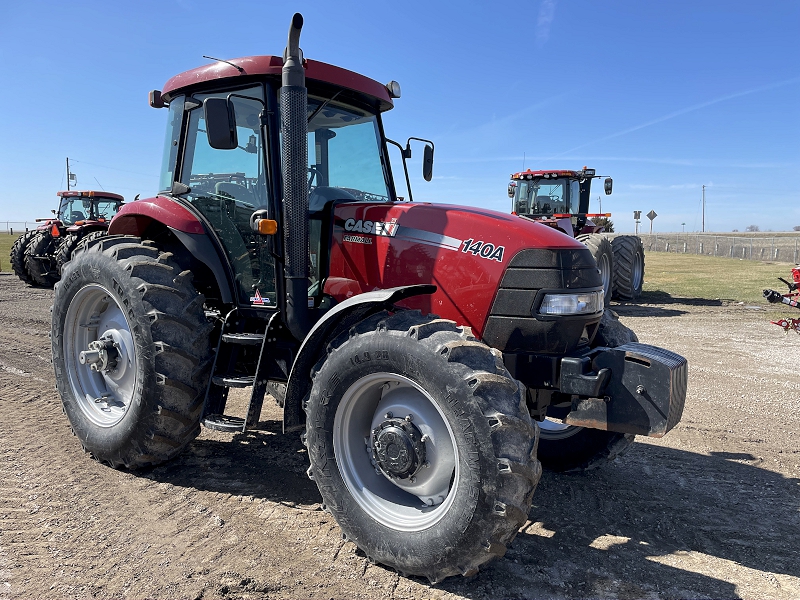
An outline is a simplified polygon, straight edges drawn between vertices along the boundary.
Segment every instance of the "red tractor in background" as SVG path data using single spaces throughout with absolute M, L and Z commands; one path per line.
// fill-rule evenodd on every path
M 557 229 L 585 244 L 590 250 L 601 272 L 607 305 L 610 299 L 631 300 L 640 296 L 644 279 L 644 250 L 640 237 L 630 235 L 618 235 L 610 238 L 602 234 L 606 228 L 593 222 L 592 218 L 609 218 L 612 214 L 589 214 L 591 180 L 599 177 L 594 170 L 584 167 L 581 171 L 563 170 L 526 171 L 512 174 L 507 193 L 512 200 L 512 212 Z M 606 177 L 604 183 L 605 195 L 612 194 L 612 178 Z
M 36 220 L 43 223 L 34 230 L 26 232 L 17 239 L 12 246 L 10 257 L 13 270 L 23 282 L 44 287 L 52 287 L 58 280 L 64 264 L 68 261 L 80 243 L 96 239 L 107 232 L 110 222 L 124 202 L 123 196 L 102 191 L 58 191 L 59 207 L 52 218 Z
M 298 44 L 303 17 L 294 15 L 285 54 L 224 60 L 177 75 L 149 96 L 151 107 L 169 107 L 160 194 L 125 205 L 110 223 L 109 234 L 79 250 L 64 269 L 54 297 L 51 336 L 54 371 L 64 410 L 79 441 L 98 461 L 132 469 L 158 464 L 179 454 L 204 428 L 233 433 L 256 428 L 268 385 L 281 386 L 284 432 L 300 432 L 324 506 L 369 559 L 435 582 L 454 575 L 470 575 L 504 552 L 527 517 L 543 463 L 553 469 L 578 468 L 619 453 L 638 435 L 663 436 L 680 421 L 685 399 L 688 367 L 684 358 L 661 348 L 635 343 L 633 333 L 604 313 L 602 281 L 589 250 L 568 235 L 525 218 L 470 207 L 401 201 L 396 195 L 389 154 L 381 117 L 401 94 L 396 81 L 386 85 L 338 67 L 304 58 Z M 241 416 L 225 412 L 230 388 L 251 387 L 249 405 Z M 538 449 L 540 420 L 557 419 L 562 429 Z M 424 179 L 432 175 L 433 146 L 424 146 Z M 402 147 L 405 169 L 410 141 Z

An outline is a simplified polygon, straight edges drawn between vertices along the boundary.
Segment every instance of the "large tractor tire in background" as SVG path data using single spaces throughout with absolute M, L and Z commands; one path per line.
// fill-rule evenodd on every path
M 590 470 L 601 466 L 626 452 L 635 439 L 633 435 L 563 424 L 561 420 L 570 408 L 549 407 L 548 416 L 540 425 L 540 437 L 538 457 L 545 469 L 558 472 L 578 470 Z M 626 343 L 639 341 L 636 334 L 620 322 L 617 315 L 611 309 L 606 309 L 600 324 L 593 346 L 617 347 Z
M 645 263 L 644 258 L 644 249 L 641 239 L 637 236 L 626 235 L 614 237 L 612 243 L 614 262 L 613 294 L 615 299 L 626 300 L 635 300 L 641 295 L 644 278 Z
M 615 267 L 613 250 L 611 243 L 608 238 L 600 234 L 584 234 L 576 237 L 577 241 L 581 242 L 589 248 L 595 260 L 600 271 L 604 293 L 605 306 L 609 306 L 613 290 L 613 275 Z
M 316 482 L 325 504 L 344 532 L 371 560 L 393 567 L 402 574 L 424 576 L 434 583 L 453 575 L 471 575 L 491 560 L 502 555 L 526 518 L 542 469 L 536 458 L 537 429 L 525 406 L 524 391 L 506 369 L 498 352 L 475 340 L 469 329 L 418 311 L 401 311 L 392 315 L 384 312 L 367 319 L 335 339 L 314 369 L 312 390 L 306 405 L 307 419 L 306 442 L 311 463 L 309 474 Z
M 34 283 L 25 266 L 25 252 L 28 245 L 33 237 L 38 231 L 34 230 L 23 233 L 13 244 L 10 253 L 10 263 L 15 274 L 25 283 L 33 285 Z
M 107 230 L 100 230 L 85 234 L 80 232 L 69 234 L 65 236 L 58 249 L 55 256 L 57 270 L 60 275 L 66 263 L 71 259 L 73 255 L 78 249 L 107 234 Z
M 85 251 L 77 253 L 65 266 L 63 276 L 56 288 L 51 327 L 52 354 L 57 388 L 72 429 L 84 448 L 98 460 L 115 467 L 135 468 L 158 464 L 179 454 L 199 433 L 205 389 L 211 367 L 209 337 L 212 326 L 206 320 L 203 307 L 204 297 L 193 288 L 191 271 L 182 271 L 170 253 L 161 252 L 154 245 L 128 236 L 106 238 Z
M 38 230 L 26 246 L 24 262 L 27 272 L 35 285 L 43 287 L 52 288 L 59 278 L 58 274 L 55 268 L 54 253 L 61 240 L 53 238 L 48 230 Z

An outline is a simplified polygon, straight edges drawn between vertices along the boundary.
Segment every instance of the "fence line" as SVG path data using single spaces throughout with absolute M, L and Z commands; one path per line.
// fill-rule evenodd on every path
M 733 236 L 712 234 L 672 233 L 640 235 L 646 252 L 668 252 L 734 258 L 761 261 L 800 262 L 800 236 L 791 235 L 771 236 L 767 235 L 751 236 Z
M 13 234 L 17 234 L 37 228 L 42 223 L 24 221 L 20 222 L 14 221 L 0 221 L 0 233 Z

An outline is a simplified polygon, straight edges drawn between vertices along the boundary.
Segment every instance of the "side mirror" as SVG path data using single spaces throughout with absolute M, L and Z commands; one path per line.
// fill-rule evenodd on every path
M 214 149 L 227 150 L 236 149 L 238 145 L 234 105 L 225 98 L 206 98 L 203 103 L 206 131 L 209 145 Z
M 612 178 L 609 177 L 604 180 L 604 190 L 606 195 L 611 195 L 612 191 L 612 185 L 613 183 Z
M 509 198 L 513 199 L 515 195 L 516 185 L 514 181 L 513 181 L 508 184 L 508 194 Z
M 431 145 L 426 144 L 424 149 L 423 166 L 423 177 L 426 181 L 430 182 L 432 178 L 433 169 L 433 165 L 434 149 Z

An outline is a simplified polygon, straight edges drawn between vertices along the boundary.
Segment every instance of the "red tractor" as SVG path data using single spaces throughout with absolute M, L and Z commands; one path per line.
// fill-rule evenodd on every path
M 608 219 L 612 214 L 589 214 L 591 180 L 599 177 L 594 170 L 584 167 L 581 171 L 564 170 L 526 171 L 512 174 L 507 193 L 512 200 L 512 212 L 560 230 L 585 244 L 590 250 L 600 270 L 606 295 L 606 305 L 612 297 L 622 300 L 632 300 L 640 296 L 644 279 L 644 249 L 639 236 L 621 235 L 611 238 L 601 235 L 606 229 L 590 219 Z M 612 194 L 612 178 L 606 177 L 604 183 L 605 195 Z
M 42 225 L 20 236 L 12 246 L 10 257 L 13 270 L 21 280 L 27 283 L 44 287 L 53 287 L 64 265 L 81 242 L 87 242 L 105 234 L 112 218 L 123 204 L 124 197 L 103 191 L 61 191 L 56 194 L 60 197 L 59 210 L 53 212 L 55 217 L 46 219 L 37 219 Z
M 620 451 L 637 435 L 662 436 L 680 421 L 686 393 L 686 359 L 663 349 L 632 342 L 631 332 L 604 316 L 602 282 L 587 247 L 556 230 L 516 216 L 471 207 L 398 201 L 381 116 L 401 94 L 397 82 L 385 85 L 338 67 L 304 58 L 298 44 L 303 17 L 296 14 L 284 56 L 257 56 L 218 62 L 177 75 L 149 96 L 152 107 L 169 106 L 160 194 L 124 206 L 112 221 L 107 235 L 76 254 L 65 267 L 55 293 L 51 332 L 54 372 L 65 412 L 79 441 L 98 461 L 132 469 L 161 463 L 179 454 L 204 427 L 233 433 L 257 427 L 266 389 L 280 390 L 284 432 L 300 432 L 323 503 L 345 533 L 370 559 L 435 582 L 452 575 L 470 575 L 503 552 L 527 517 L 543 464 L 560 469 L 578 467 Z M 562 418 L 564 429 L 537 458 L 538 420 Z M 252 387 L 245 414 L 227 414 L 226 399 L 232 387 Z M 425 145 L 423 173 L 430 180 L 434 148 Z

